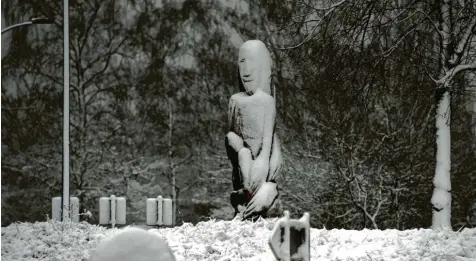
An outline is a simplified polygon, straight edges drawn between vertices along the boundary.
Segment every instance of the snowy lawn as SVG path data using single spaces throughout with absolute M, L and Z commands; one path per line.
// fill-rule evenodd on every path
M 366 230 L 360 231 L 311 229 L 311 260 L 316 261 L 333 260 L 375 260 L 379 261 L 426 260 L 430 261 L 457 260 L 476 260 L 476 229 L 466 229 L 460 232 L 447 231 L 437 232 L 425 229 L 400 231 L 394 230 Z M 269 261 L 274 260 L 267 243 L 270 234 L 276 219 L 271 220 L 261 220 L 255 223 L 235 221 L 217 221 L 213 220 L 195 225 L 185 224 L 180 227 L 163 229 L 151 229 L 166 240 L 175 254 L 178 261 L 211 260 L 256 260 Z M 6 261 L 13 260 L 49 260 L 53 261 L 68 260 L 73 261 L 87 260 L 89 253 L 102 239 L 119 231 L 118 229 L 109 229 L 85 223 L 64 223 L 50 221 L 34 223 L 17 223 L 1 229 L 1 258 Z

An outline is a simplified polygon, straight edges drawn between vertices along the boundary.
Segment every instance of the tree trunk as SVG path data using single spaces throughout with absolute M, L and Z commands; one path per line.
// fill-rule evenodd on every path
M 175 226 L 176 222 L 177 203 L 176 182 L 175 171 L 173 171 L 172 176 L 172 212 L 172 220 L 173 218 L 172 226 Z
M 172 107 L 170 99 L 168 102 L 169 110 L 169 133 L 168 150 L 169 162 L 171 174 L 171 180 L 172 212 L 172 226 L 175 226 L 176 222 L 177 197 L 176 175 L 175 170 L 175 165 L 173 159 L 173 146 L 172 142 L 173 132 L 173 114 Z
M 443 227 L 451 227 L 451 182 L 450 178 L 451 164 L 451 137 L 450 130 L 451 108 L 451 95 L 448 89 L 438 89 L 438 93 L 442 93 L 437 98 L 436 129 L 436 164 L 435 175 L 433 181 L 434 188 L 431 200 L 433 210 L 432 229 L 439 229 Z

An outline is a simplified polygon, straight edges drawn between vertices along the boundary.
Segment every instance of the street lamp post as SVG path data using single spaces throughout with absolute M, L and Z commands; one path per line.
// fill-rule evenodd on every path
M 68 0 L 64 0 L 63 3 L 64 19 L 63 26 L 64 46 L 63 50 L 64 54 L 64 84 L 63 121 L 63 181 L 62 206 L 62 220 L 65 221 L 69 219 L 70 215 L 69 209 L 70 203 L 70 174 L 70 150 L 69 146 L 70 130 L 70 121 L 69 117 L 70 115 L 69 100 L 70 78 L 69 72 L 70 67 L 69 54 L 69 4 Z

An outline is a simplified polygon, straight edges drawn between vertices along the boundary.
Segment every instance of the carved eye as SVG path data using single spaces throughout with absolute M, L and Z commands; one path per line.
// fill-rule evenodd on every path
M 246 59 L 241 59 L 240 62 L 244 62 L 245 60 Z

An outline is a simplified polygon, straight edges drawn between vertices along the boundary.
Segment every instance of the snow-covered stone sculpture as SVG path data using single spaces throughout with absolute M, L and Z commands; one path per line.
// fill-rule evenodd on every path
M 279 194 L 277 185 L 275 181 L 281 169 L 282 159 L 279 140 L 275 132 L 276 107 L 274 98 L 271 94 L 271 72 L 272 62 L 270 54 L 264 43 L 258 40 L 251 40 L 246 42 L 240 47 L 238 65 L 239 63 L 240 92 L 232 95 L 229 101 L 228 120 L 228 132 L 225 141 L 227 154 L 232 164 L 233 171 L 232 175 L 233 191 L 230 198 L 235 211 L 235 215 L 242 211 L 243 219 L 254 219 L 259 216 L 266 217 L 272 211 L 278 210 Z
M 175 261 L 176 259 L 172 251 L 165 240 L 161 238 L 158 234 L 134 227 L 128 227 L 108 238 L 105 239 L 99 243 L 95 250 L 93 250 L 89 258 L 89 261 L 129 261 L 133 260 L 150 261 Z

